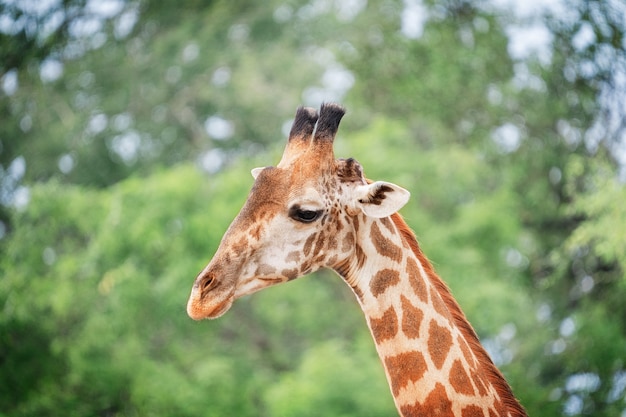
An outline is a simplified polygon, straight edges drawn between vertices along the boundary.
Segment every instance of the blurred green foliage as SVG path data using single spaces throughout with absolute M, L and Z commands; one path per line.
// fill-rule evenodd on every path
M 0 171 L 0 416 L 105 415 L 368 416 L 397 415 L 361 311 L 349 289 L 328 270 L 239 300 L 228 314 L 216 321 L 196 323 L 187 318 L 184 306 L 195 275 L 206 265 L 251 186 L 250 168 L 277 163 L 295 107 L 339 99 L 349 108 L 336 141 L 336 156 L 358 158 L 369 178 L 393 181 L 412 191 L 412 198 L 402 212 L 530 415 L 622 415 L 626 407 L 626 216 L 623 108 L 626 59 L 621 5 L 613 1 L 575 1 L 534 20 L 481 1 L 406 2 L 390 0 L 354 2 L 296 0 L 184 2 L 67 0 L 33 8 L 24 3 L 0 4 Z M 539 24 L 549 33 L 542 51 L 516 56 L 512 33 Z

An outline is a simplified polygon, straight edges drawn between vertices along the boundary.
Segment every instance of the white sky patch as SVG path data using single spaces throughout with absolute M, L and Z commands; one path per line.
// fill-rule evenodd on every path
M 316 86 L 312 86 L 304 89 L 302 93 L 302 98 L 304 103 L 309 106 L 314 107 L 318 107 L 324 102 L 329 100 L 328 95 L 324 89 Z
M 66 153 L 60 157 L 57 164 L 60 171 L 64 174 L 69 174 L 73 169 L 75 165 L 75 163 L 74 159 L 72 155 Z
M 223 66 L 216 69 L 213 73 L 211 79 L 212 84 L 219 87 L 225 86 L 230 81 L 231 77 L 231 72 L 230 68 L 226 66 Z
M 92 13 L 103 18 L 111 18 L 116 16 L 123 10 L 124 6 L 124 2 L 117 0 L 89 0 L 86 6 L 86 10 L 88 13 Z
M 78 38 L 88 37 L 93 35 L 101 31 L 103 26 L 103 19 L 96 17 L 91 17 L 87 18 L 82 18 L 74 19 L 70 24 L 69 28 L 69 32 L 73 37 Z
M 41 38 L 46 38 L 49 36 L 61 26 L 65 19 L 65 14 L 61 11 L 57 11 L 48 15 L 47 19 L 41 24 L 40 33 Z
M 6 2 L 10 5 L 17 5 L 19 9 L 25 12 L 25 13 L 34 15 L 40 18 L 48 14 L 50 10 L 59 5 L 60 1 L 58 0 L 10 0 Z
M 228 31 L 228 37 L 230 41 L 237 42 L 242 42 L 246 41 L 249 35 L 250 30 L 247 24 L 239 23 L 231 26 Z
M 531 72 L 526 63 L 522 61 L 514 65 L 514 72 L 513 85 L 520 90 L 527 88 L 542 92 L 542 91 L 546 91 L 546 88 L 544 80 Z
M 601 119 L 597 119 L 591 127 L 586 130 L 584 134 L 584 143 L 586 148 L 589 152 L 593 153 L 597 152 L 598 147 L 602 141 L 607 135 L 608 131 L 606 126 Z
M 570 337 L 575 333 L 576 327 L 575 321 L 570 317 L 566 317 L 561 323 L 559 327 L 559 333 L 560 333 L 562 337 Z
M 309 50 L 309 57 L 318 65 L 322 66 L 325 70 L 320 80 L 320 85 L 310 86 L 304 89 L 302 96 L 303 102 L 307 105 L 314 107 L 318 107 L 322 102 L 335 101 L 342 101 L 346 93 L 351 89 L 355 82 L 355 78 L 352 72 L 336 61 L 334 53 L 328 49 L 324 48 L 316 48 L 314 47 Z
M 16 7 L 27 18 L 12 19 L 6 15 L 0 16 L 0 32 L 8 34 L 14 34 L 23 29 L 32 34 L 36 34 L 38 38 L 45 38 L 58 29 L 65 18 L 63 8 L 60 0 L 5 0 L 6 4 Z M 76 37 L 89 36 L 99 32 L 102 28 L 102 21 L 117 16 L 124 8 L 125 2 L 121 0 L 89 0 L 86 4 L 84 9 L 86 16 L 74 19 L 71 23 L 69 30 L 71 35 Z
M 26 187 L 20 186 L 15 189 L 13 194 L 13 198 L 11 204 L 14 207 L 18 210 L 22 210 L 25 209 L 30 201 L 30 190 Z
M 514 359 L 515 355 L 513 349 L 511 349 L 510 344 L 513 340 L 517 332 L 516 326 L 512 323 L 509 323 L 504 325 L 496 336 L 483 340 L 483 344 L 489 355 L 497 365 L 502 365 L 510 363 Z
M 509 26 L 506 31 L 509 38 L 508 51 L 509 55 L 515 60 L 525 60 L 535 55 L 543 65 L 548 65 L 552 59 L 551 44 L 553 40 L 553 36 L 547 27 L 542 23 L 539 22 L 529 26 Z
M 584 403 L 583 399 L 578 395 L 572 395 L 568 397 L 563 406 L 563 413 L 568 416 L 573 416 L 581 414 L 583 409 Z
M 53 82 L 59 79 L 63 75 L 64 67 L 62 62 L 58 60 L 52 58 L 48 58 L 40 64 L 40 77 L 43 82 Z
M 344 96 L 354 84 L 355 78 L 351 71 L 338 64 L 329 66 L 322 76 L 321 82 L 322 86 L 309 86 L 302 92 L 303 100 L 306 104 L 317 108 L 322 102 L 333 101 L 342 101 Z
M 204 126 L 205 130 L 209 136 L 213 139 L 220 140 L 226 140 L 232 137 L 235 131 L 234 124 L 230 121 L 216 115 L 213 115 L 206 119 Z
M 129 131 L 113 137 L 110 146 L 111 150 L 120 157 L 125 163 L 130 165 L 137 160 L 141 142 L 141 137 L 136 131 Z
M 589 275 L 585 275 L 581 280 L 579 286 L 580 284 L 580 289 L 583 294 L 587 294 L 587 293 L 591 292 L 595 285 L 595 281 L 593 277 Z
M 580 373 L 574 374 L 568 377 L 565 384 L 565 390 L 568 392 L 591 392 L 595 391 L 600 387 L 601 383 L 600 377 L 596 373 L 587 372 L 585 373 Z
M 556 124 L 557 131 L 567 144 L 573 147 L 577 146 L 581 142 L 582 138 L 582 133 L 580 129 L 570 124 L 569 121 L 563 119 L 559 119 Z
M 49 266 L 53 265 L 56 261 L 57 259 L 57 255 L 55 250 L 51 247 L 47 247 L 43 250 L 42 257 L 42 258 L 45 264 Z
M 19 86 L 17 71 L 15 70 L 11 70 L 6 72 L 1 79 L 1 85 L 2 89 L 7 96 L 12 96 L 17 90 Z
M 536 317 L 539 322 L 544 323 L 551 319 L 552 315 L 552 311 L 551 307 L 547 304 L 544 303 L 539 306 L 536 312 Z
M 576 34 L 572 39 L 572 44 L 579 52 L 585 49 L 596 41 L 596 36 L 591 25 L 587 22 L 583 22 L 580 27 L 580 28 Z
M 419 39 L 423 34 L 425 24 L 428 18 L 428 13 L 427 9 L 420 0 L 404 0 L 404 8 L 401 15 L 401 33 L 409 39 Z
M 511 123 L 507 123 L 493 130 L 491 137 L 502 153 L 511 153 L 515 151 L 519 148 L 521 141 L 521 133 L 518 127 Z
M 203 170 L 208 173 L 211 174 L 218 172 L 222 167 L 225 163 L 226 157 L 223 151 L 217 148 L 208 151 L 200 155 L 198 162 Z
M 322 77 L 322 83 L 326 89 L 333 91 L 336 94 L 341 97 L 353 86 L 355 81 L 353 73 L 341 66 L 332 66 L 325 71 Z
M 525 60 L 534 56 L 543 64 L 549 64 L 552 58 L 551 52 L 553 37 L 550 31 L 546 26 L 543 18 L 547 15 L 558 16 L 566 20 L 573 20 L 577 19 L 574 8 L 567 6 L 565 0 L 490 0 L 486 8 L 490 12 L 495 11 L 505 16 L 513 16 L 518 23 L 512 24 L 505 21 L 506 32 L 509 39 L 508 51 L 510 56 L 515 60 Z
M 301 20 L 309 20 L 315 18 L 328 12 L 332 6 L 331 2 L 327 0 L 312 0 L 311 2 L 306 4 L 299 9 L 298 8 L 297 15 Z
M 93 135 L 96 135 L 100 133 L 105 130 L 108 124 L 108 119 L 106 115 L 102 113 L 99 113 L 92 116 L 91 117 L 87 125 L 87 132 Z
M 130 34 L 138 20 L 139 14 L 137 8 L 132 8 L 120 14 L 116 19 L 114 23 L 114 35 L 117 39 L 121 39 L 125 38 Z
M 490 84 L 487 89 L 487 91 L 486 95 L 489 102 L 493 105 L 499 105 L 501 104 L 503 99 L 503 95 L 500 89 L 494 84 Z
M 287 138 L 289 135 L 293 122 L 293 120 L 291 119 L 286 119 L 281 126 L 281 131 L 285 138 Z
M 564 0 L 527 0 L 523 1 L 515 0 L 491 0 L 490 3 L 497 8 L 496 9 L 510 13 L 512 12 L 515 16 L 521 19 L 526 19 L 533 18 L 545 13 L 561 14 L 568 9 Z
M 133 119 L 131 114 L 127 112 L 123 112 L 116 115 L 112 118 L 112 124 L 115 130 L 122 132 L 130 128 L 133 122 Z
M 182 53 L 182 57 L 184 62 L 190 62 L 195 60 L 198 58 L 200 50 L 198 44 L 194 42 L 191 42 L 185 46 Z
M 21 130 L 26 133 L 30 131 L 32 127 L 33 123 L 32 118 L 30 114 L 25 114 L 20 120 L 19 125 Z
M 182 70 L 179 66 L 175 65 L 170 67 L 166 70 L 165 77 L 166 82 L 170 83 L 171 84 L 176 84 L 182 77 Z
M 622 396 L 626 390 L 626 371 L 618 371 L 613 375 L 612 382 L 612 386 L 610 391 L 608 395 L 608 401 L 613 402 L 619 400 Z
M 9 35 L 14 35 L 19 29 L 15 23 L 9 16 L 5 15 L 0 15 L 0 33 L 6 34 Z
M 274 20 L 278 22 L 279 23 L 284 23 L 288 21 L 292 18 L 293 14 L 293 9 L 290 5 L 283 4 L 276 8 L 273 14 Z
M 16 180 L 20 180 L 25 174 L 26 170 L 26 162 L 24 156 L 19 156 L 13 160 L 9 166 L 7 170 L 7 174 Z
M 337 17 L 339 21 L 346 22 L 350 22 L 364 9 L 367 4 L 367 0 L 339 0 L 335 2 L 335 6 L 337 10 Z

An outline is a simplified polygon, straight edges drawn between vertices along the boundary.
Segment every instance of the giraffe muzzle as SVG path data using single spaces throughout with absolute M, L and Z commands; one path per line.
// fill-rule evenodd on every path
M 234 288 L 230 291 L 224 289 L 220 284 L 220 280 L 211 272 L 207 272 L 203 271 L 197 278 L 193 286 L 187 305 L 187 312 L 190 317 L 195 320 L 199 320 L 207 318 L 216 318 L 222 315 L 231 308 L 234 298 Z
M 208 318 L 211 319 L 219 317 L 228 311 L 233 304 L 234 298 L 232 294 L 228 294 L 226 297 L 217 299 L 213 297 L 202 296 L 201 290 L 200 292 L 195 286 L 192 290 L 190 297 L 187 304 L 187 313 L 189 317 L 195 320 L 199 320 Z

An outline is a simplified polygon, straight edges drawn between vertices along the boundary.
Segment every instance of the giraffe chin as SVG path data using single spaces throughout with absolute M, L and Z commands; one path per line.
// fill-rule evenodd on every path
M 233 296 L 229 296 L 221 302 L 216 305 L 212 303 L 203 302 L 202 299 L 192 292 L 187 305 L 187 313 L 192 320 L 213 319 L 218 318 L 227 312 L 233 304 L 234 298 Z

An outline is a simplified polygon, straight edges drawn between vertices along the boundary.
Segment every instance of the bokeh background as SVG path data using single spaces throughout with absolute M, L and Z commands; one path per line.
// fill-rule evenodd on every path
M 626 416 L 626 38 L 626 4 L 621 0 L 510 1 L 506 0 L 188 0 L 4 0 L 0 2 L 0 416 L 393 416 L 397 414 L 362 314 L 349 288 L 330 272 L 321 272 L 237 301 L 230 313 L 216 321 L 192 322 L 184 309 L 194 277 L 212 257 L 226 228 L 243 203 L 252 182 L 250 168 L 278 163 L 296 106 L 337 100 L 348 108 L 336 141 L 336 155 L 358 159 L 371 179 L 392 181 L 412 191 L 412 200 L 401 211 L 531 416 Z

